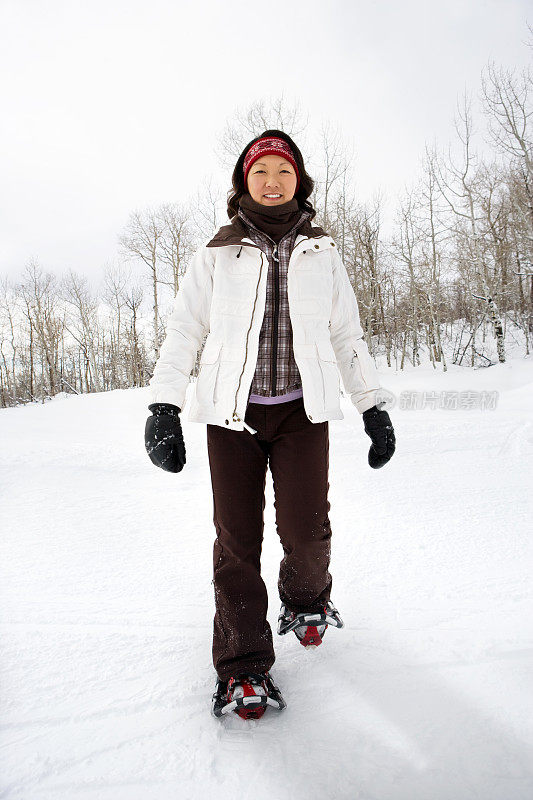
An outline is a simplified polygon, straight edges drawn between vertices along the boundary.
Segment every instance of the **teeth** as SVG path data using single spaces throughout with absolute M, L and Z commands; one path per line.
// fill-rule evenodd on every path
M 281 194 L 271 194 L 273 195 L 268 194 L 270 195 L 265 195 L 265 197 L 269 197 L 272 198 L 277 197 L 281 197 Z

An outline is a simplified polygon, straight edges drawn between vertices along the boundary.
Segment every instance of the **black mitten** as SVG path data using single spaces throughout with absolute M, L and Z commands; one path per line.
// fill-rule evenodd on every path
M 156 403 L 148 406 L 153 415 L 146 420 L 145 433 L 145 446 L 152 463 L 166 471 L 177 473 L 181 471 L 186 462 L 186 452 L 179 415 L 180 409 L 174 405 L 162 403 Z
M 375 406 L 363 412 L 364 429 L 372 441 L 368 456 L 368 462 L 371 467 L 375 469 L 379 468 L 386 464 L 395 452 L 395 433 L 388 412 L 384 410 L 380 410 Z

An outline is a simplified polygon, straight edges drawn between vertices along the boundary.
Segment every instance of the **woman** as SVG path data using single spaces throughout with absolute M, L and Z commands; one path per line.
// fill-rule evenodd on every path
M 218 676 L 211 710 L 216 716 L 233 711 L 246 718 L 260 717 L 268 704 L 281 709 L 285 704 L 269 673 L 275 659 L 271 629 L 267 620 L 267 594 L 260 570 L 267 465 L 273 476 L 277 529 L 284 550 L 278 585 L 281 602 L 278 633 L 293 631 L 306 648 L 320 645 L 327 626 L 344 626 L 330 598 L 332 580 L 329 572 L 331 531 L 328 513 L 329 419 L 341 419 L 339 373 L 372 441 L 368 461 L 374 469 L 385 465 L 395 450 L 395 436 L 388 413 L 376 406 L 379 379 L 361 328 L 356 298 L 334 241 L 323 229 L 310 224 L 316 213 L 308 200 L 315 185 L 306 171 L 300 150 L 286 133 L 269 129 L 246 146 L 235 165 L 232 193 L 228 201 L 229 223 L 196 251 L 181 283 L 151 382 L 151 415 L 146 422 L 145 445 L 153 463 L 166 470 L 179 473 L 186 462 L 180 417 L 191 372 L 204 336 L 207 332 L 188 420 L 207 423 L 207 440 L 217 537 L 214 544 L 213 578 L 216 609 L 213 636 L 213 662 Z

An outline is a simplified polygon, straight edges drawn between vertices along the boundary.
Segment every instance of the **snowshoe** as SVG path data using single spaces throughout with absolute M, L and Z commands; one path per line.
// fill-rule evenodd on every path
M 327 601 L 322 612 L 304 613 L 295 613 L 282 604 L 278 620 L 278 634 L 283 635 L 291 631 L 295 633 L 301 644 L 308 649 L 315 649 L 322 643 L 323 637 L 328 625 L 335 627 L 342 628 L 344 624 L 337 610 L 331 602 Z
M 230 677 L 229 681 L 224 681 L 217 677 L 215 689 L 212 699 L 212 714 L 217 718 L 229 713 L 234 712 L 244 719 L 259 719 L 265 712 L 268 705 L 280 711 L 287 707 L 279 689 L 274 683 L 268 672 L 263 673 L 250 673 Z

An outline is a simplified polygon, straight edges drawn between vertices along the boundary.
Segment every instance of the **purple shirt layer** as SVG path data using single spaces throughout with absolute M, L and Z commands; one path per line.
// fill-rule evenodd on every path
M 249 402 L 268 405 L 273 404 L 291 401 L 301 397 L 303 397 L 303 389 L 301 388 L 285 394 L 277 396 L 273 396 L 267 397 L 258 395 L 250 394 L 249 398 Z

